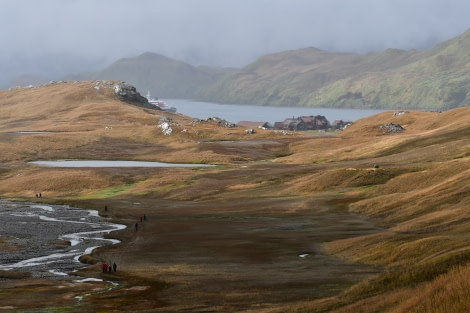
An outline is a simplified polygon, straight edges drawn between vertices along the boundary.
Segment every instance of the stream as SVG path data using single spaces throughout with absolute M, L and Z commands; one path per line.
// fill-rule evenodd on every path
M 102 238 L 107 234 L 113 231 L 125 228 L 124 225 L 109 223 L 102 220 L 97 211 L 81 209 L 63 205 L 47 205 L 31 203 L 0 201 L 0 270 L 18 270 L 31 272 L 34 277 L 43 277 L 54 278 L 63 277 L 76 270 L 88 266 L 80 263 L 78 259 L 82 255 L 90 253 L 94 249 L 101 246 L 118 243 L 118 240 Z

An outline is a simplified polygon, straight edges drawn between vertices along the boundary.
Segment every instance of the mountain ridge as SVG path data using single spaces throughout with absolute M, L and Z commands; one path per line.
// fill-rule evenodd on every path
M 470 101 L 470 94 L 466 91 L 470 85 L 470 29 L 459 36 L 442 42 L 427 50 L 403 50 L 390 48 L 381 52 L 372 52 L 365 54 L 341 52 L 331 52 L 311 47 L 268 54 L 241 68 L 215 68 L 207 66 L 194 66 L 150 51 L 133 58 L 122 58 L 100 71 L 67 75 L 64 79 L 75 80 L 119 80 L 128 82 L 136 87 L 143 93 L 149 91 L 154 95 L 161 98 L 181 98 L 220 103 L 284 106 L 377 109 L 424 109 L 443 110 L 468 105 Z
M 162 98 L 192 98 L 198 91 L 198 89 L 215 82 L 221 74 L 215 69 L 210 69 L 207 67 L 196 67 L 182 61 L 175 60 L 162 55 L 150 52 L 146 52 L 134 58 L 122 58 L 100 71 L 76 74 L 72 74 L 65 77 L 66 80 L 114 80 L 113 77 L 130 83 L 135 86 L 143 93 L 148 90 Z

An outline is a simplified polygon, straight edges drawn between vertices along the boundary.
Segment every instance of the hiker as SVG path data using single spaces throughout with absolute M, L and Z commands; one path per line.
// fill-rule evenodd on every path
M 143 221 L 143 217 L 141 215 L 140 220 L 141 223 Z
M 106 273 L 108 269 L 108 265 L 105 263 L 103 263 L 102 266 L 102 272 L 105 273 Z
M 113 263 L 113 269 L 115 273 L 117 269 L 117 267 L 116 263 Z
M 146 221 L 146 217 L 145 213 L 143 217 L 144 221 Z
M 111 273 L 112 272 L 112 268 L 110 264 L 108 267 L 108 272 Z
M 139 230 L 138 229 L 138 222 L 136 222 L 135 225 L 135 231 Z
M 39 194 L 39 198 L 42 198 L 42 194 L 40 192 Z

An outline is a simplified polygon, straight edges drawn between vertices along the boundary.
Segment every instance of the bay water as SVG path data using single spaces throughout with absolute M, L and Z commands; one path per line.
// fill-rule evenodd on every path
M 236 124 L 240 121 L 247 121 L 268 122 L 272 125 L 276 122 L 281 122 L 288 118 L 304 116 L 318 115 L 325 116 L 327 120 L 331 123 L 336 120 L 350 121 L 352 122 L 362 118 L 374 115 L 384 111 L 385 110 L 363 109 L 346 109 L 299 107 L 284 107 L 262 106 L 243 104 L 222 104 L 196 101 L 185 99 L 169 99 L 164 101 L 171 106 L 176 107 L 177 112 L 194 118 L 203 119 L 211 117 L 217 117 Z

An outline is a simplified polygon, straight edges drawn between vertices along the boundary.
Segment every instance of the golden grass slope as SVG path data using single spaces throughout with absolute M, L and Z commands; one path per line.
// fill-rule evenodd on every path
M 172 207 L 183 203 L 191 207 L 184 214 L 194 214 L 199 209 L 215 215 L 208 225 L 220 219 L 218 209 L 223 204 L 226 208 L 224 217 L 235 216 L 242 221 L 247 207 L 254 210 L 258 201 L 267 207 L 256 213 L 274 211 L 286 219 L 294 217 L 301 219 L 319 203 L 327 203 L 318 212 L 336 211 L 358 214 L 374 222 L 381 230 L 324 241 L 320 251 L 344 260 L 376 266 L 382 270 L 380 275 L 355 285 L 338 296 L 288 305 L 287 312 L 450 312 L 466 312 L 470 302 L 454 295 L 468 294 L 470 250 L 470 168 L 470 108 L 460 108 L 440 113 L 415 111 L 386 112 L 357 121 L 343 132 L 314 135 L 305 133 L 286 134 L 257 130 L 255 134 L 246 134 L 243 128 L 225 128 L 212 121 L 199 121 L 186 116 L 148 109 L 120 102 L 113 96 L 112 89 L 97 88 L 96 82 L 68 83 L 0 92 L 0 196 L 5 199 L 32 200 L 36 192 L 45 192 L 50 202 L 84 203 L 97 208 L 105 201 L 114 201 L 124 207 L 114 218 L 122 222 L 131 223 L 133 211 L 127 207 L 128 203 L 162 203 Z M 26 162 L 41 159 L 111 159 L 220 164 L 211 168 L 151 169 L 53 169 L 34 166 Z M 379 126 L 391 123 L 401 125 L 405 131 L 398 133 L 384 133 Z M 174 127 L 171 136 L 164 135 L 158 125 L 165 120 Z M 44 131 L 25 135 L 19 131 Z M 151 264 L 152 259 L 144 259 L 142 263 Z M 272 312 L 284 310 L 273 306 Z M 425 290 L 417 295 L 416 290 Z
M 28 160 L 31 154 L 35 159 L 48 158 L 64 158 L 133 159 L 161 161 L 207 163 L 211 162 L 224 163 L 233 159 L 229 154 L 213 152 L 219 148 L 208 145 L 200 145 L 200 141 L 254 139 L 263 134 L 247 136 L 242 128 L 230 129 L 219 127 L 215 121 L 202 122 L 186 116 L 148 109 L 121 102 L 113 94 L 113 86 L 104 86 L 98 82 L 67 82 L 32 88 L 24 88 L 7 91 L 0 91 L 0 124 L 2 151 L 7 152 L 1 156 L 0 161 L 5 162 L 17 159 Z M 174 131 L 171 136 L 165 136 L 158 127 L 166 118 Z M 242 160 L 252 158 L 251 154 L 256 153 L 263 144 L 261 143 L 250 152 L 245 153 L 246 157 L 241 157 Z M 25 131 L 45 132 L 28 136 L 21 136 L 16 133 Z M 278 143 L 271 145 L 274 152 L 283 150 Z

